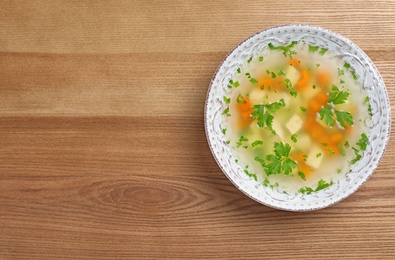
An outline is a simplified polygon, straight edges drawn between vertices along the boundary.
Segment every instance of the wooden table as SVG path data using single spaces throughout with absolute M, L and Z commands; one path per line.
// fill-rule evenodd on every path
M 362 48 L 376 64 L 386 83 L 391 102 L 395 103 L 395 4 L 393 0 L 371 1 L 316 1 L 204 1 L 59 1 L 4 1 L 0 1 L 0 137 L 0 259 L 189 259 L 194 258 L 255 259 L 321 259 L 395 259 L 395 140 L 393 135 L 382 162 L 370 180 L 357 192 L 342 202 L 329 208 L 309 213 L 292 213 L 275 210 L 259 204 L 246 197 L 231 184 L 217 166 L 207 145 L 203 122 L 204 101 L 210 80 L 219 63 L 232 48 L 249 35 L 271 26 L 288 23 L 305 23 L 321 26 L 346 36 Z

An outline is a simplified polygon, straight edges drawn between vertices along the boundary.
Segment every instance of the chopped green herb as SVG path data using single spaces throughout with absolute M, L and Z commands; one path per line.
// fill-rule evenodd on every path
M 342 172 L 342 169 L 337 169 L 337 172 L 338 174 Z
M 235 163 L 238 163 L 238 159 L 235 159 Z
M 344 75 L 344 70 L 340 70 L 338 67 L 338 76 L 340 76 Z
M 331 149 L 327 148 L 326 150 L 333 156 L 335 153 L 335 151 Z
M 239 140 L 240 141 L 236 142 L 237 147 L 241 147 L 243 144 L 244 143 L 249 141 L 249 139 L 243 136 L 240 136 Z
M 222 113 L 222 115 L 225 115 L 229 117 L 230 116 L 232 115 L 229 113 L 229 107 L 227 107 L 227 109 L 226 107 Z
M 344 146 L 347 148 L 350 146 L 348 141 L 345 141 Z
M 317 46 L 309 45 L 309 51 L 313 53 L 317 52 L 319 48 L 319 46 Z
M 328 145 L 327 143 L 321 143 L 321 145 L 325 146 L 329 146 Z
M 250 82 L 253 84 L 258 83 L 258 81 L 256 79 L 252 78 L 250 78 Z
M 319 158 L 322 154 L 321 153 L 317 153 L 316 156 L 316 158 Z
M 329 49 L 323 48 L 321 48 L 321 50 L 319 52 L 320 55 L 324 55 L 327 51 Z
M 236 82 L 234 82 L 233 86 L 236 88 L 240 86 L 240 84 L 237 80 Z
M 237 73 L 241 74 L 239 73 L 241 73 L 241 69 L 239 67 L 237 70 Z
M 271 76 L 272 78 L 276 78 L 276 74 L 273 72 L 271 72 Z
M 265 57 L 260 56 L 259 58 L 259 62 L 262 62 L 264 58 Z
M 291 140 L 296 143 L 297 141 L 297 134 L 292 134 L 291 136 Z
M 268 70 L 266 70 L 266 74 L 269 75 L 270 73 L 270 71 Z
M 225 136 L 226 134 L 227 129 L 225 128 L 224 129 L 223 127 L 222 132 Z
M 316 68 L 319 68 L 320 66 L 320 64 L 316 64 Z
M 278 76 L 282 76 L 280 75 L 286 76 L 286 73 L 282 70 L 281 69 L 278 73 Z
M 367 95 L 364 100 L 365 105 L 367 103 L 369 103 L 369 97 Z
M 230 144 L 230 140 L 229 140 L 225 142 L 227 143 L 225 144 Z
M 329 183 L 322 179 L 318 182 L 318 185 L 316 189 L 313 189 L 310 187 L 301 188 L 299 191 L 303 194 L 307 194 L 308 195 L 312 193 L 312 192 L 316 192 L 324 189 L 329 187 L 334 184 L 333 183 L 332 181 Z
M 344 80 L 340 79 L 340 84 L 344 84 L 346 82 Z
M 247 61 L 249 64 L 251 62 L 253 57 L 250 57 Z
M 271 43 L 268 44 L 270 50 L 279 50 L 283 51 L 283 55 L 286 57 L 289 56 L 291 60 L 292 59 L 292 55 L 296 54 L 296 52 L 290 49 L 293 48 L 296 43 L 297 45 L 297 41 L 292 41 L 291 43 L 285 46 L 275 46 Z
M 353 71 L 351 71 L 352 76 L 354 80 L 357 80 L 358 78 L 355 72 Z
M 362 132 L 361 137 L 356 144 L 356 145 L 360 147 L 360 150 L 365 151 L 367 146 L 368 138 L 366 134 L 364 132 L 363 134 Z
M 298 96 L 297 95 L 297 92 L 293 87 L 291 82 L 290 79 L 287 78 L 283 81 L 287 84 L 286 85 L 285 87 L 290 90 L 290 95 L 294 97 Z
M 268 187 L 270 184 L 268 177 L 267 179 L 266 177 L 263 183 L 264 187 Z
M 369 104 L 368 108 L 368 112 L 371 117 L 373 115 L 371 105 Z
M 257 141 L 254 141 L 251 145 L 253 148 L 259 145 L 262 145 L 263 143 L 263 141 L 259 140 L 255 140 Z
M 333 185 L 333 184 L 332 180 L 330 183 L 328 183 L 324 180 L 321 179 L 318 183 L 318 187 L 314 190 L 317 191 L 322 190 Z
M 249 78 L 251 78 L 251 74 L 248 72 L 244 74 Z
M 301 106 L 300 109 L 302 112 L 306 112 L 308 110 L 306 108 Z
M 255 179 L 253 180 L 258 181 L 257 175 L 255 173 L 249 172 L 246 168 L 244 171 L 249 177 Z
M 229 84 L 233 84 L 234 83 L 232 79 L 230 81 L 229 79 Z
M 231 98 L 227 98 L 226 96 L 223 96 L 223 99 L 226 104 L 229 104 L 231 100 Z
M 313 87 L 311 88 L 316 89 L 316 85 L 315 84 L 311 86 Z
M 350 64 L 349 64 L 345 62 L 344 67 L 344 68 L 348 68 L 346 69 L 350 68 Z
M 236 99 L 236 102 L 240 105 L 247 103 L 247 102 L 244 97 L 240 94 L 239 94 Z

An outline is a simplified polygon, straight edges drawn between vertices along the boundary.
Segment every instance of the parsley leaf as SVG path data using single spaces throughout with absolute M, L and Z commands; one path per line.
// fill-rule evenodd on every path
M 329 95 L 328 98 L 328 102 L 332 102 L 334 105 L 338 104 L 342 104 L 346 101 L 350 94 L 347 92 L 343 91 L 339 91 L 339 90 L 334 84 L 332 87 L 332 91 Z
M 338 69 L 338 76 L 340 76 L 344 75 L 344 70 L 342 70 Z
M 241 73 L 241 69 L 239 67 L 237 70 L 237 73 L 241 74 L 239 73 Z
M 236 82 L 234 82 L 233 86 L 237 88 L 238 86 L 239 88 L 240 84 L 237 80 Z
M 324 119 L 327 125 L 332 126 L 334 126 L 334 122 L 335 122 L 333 118 L 333 114 L 331 108 L 329 106 L 325 106 L 319 111 L 320 119 Z
M 260 162 L 266 173 L 268 175 L 284 173 L 285 175 L 289 175 L 297 166 L 296 162 L 288 157 L 291 149 L 291 147 L 288 143 L 276 142 L 274 144 L 274 154 L 270 154 L 266 156 L 267 163 L 262 159 L 258 157 L 255 158 L 256 161 Z
M 247 61 L 249 64 L 251 62 L 253 57 L 250 57 Z
M 225 128 L 224 129 L 223 127 L 222 132 L 225 136 L 226 134 L 227 129 Z
M 344 68 L 348 68 L 346 69 L 350 68 L 350 64 L 346 63 L 344 64 Z
M 264 58 L 265 57 L 260 56 L 259 58 L 259 62 L 262 62 Z
M 276 134 L 275 130 L 273 129 L 272 124 L 274 119 L 273 115 L 267 112 L 267 110 L 274 113 L 275 112 L 286 105 L 283 99 L 280 100 L 280 101 L 267 104 L 263 104 L 255 105 L 252 108 L 252 118 L 257 119 L 258 123 L 257 123 L 260 128 L 266 127 L 274 134 Z
M 352 113 L 341 111 L 335 111 L 336 116 L 337 120 L 341 126 L 345 128 L 346 126 L 347 125 L 352 126 L 353 124 L 353 118 L 351 114 Z
M 349 96 L 349 94 L 348 92 L 340 91 L 338 92 L 331 92 L 329 95 L 329 97 L 328 102 L 332 102 L 334 105 L 339 104 L 341 104 L 345 103 L 345 102 Z
M 279 174 L 281 171 L 281 160 L 278 158 L 273 154 L 268 154 L 266 158 L 270 163 L 265 166 L 266 173 L 268 176 L 274 174 Z
M 301 106 L 300 109 L 302 112 L 306 112 L 308 110 L 306 108 Z
M 297 141 L 297 134 L 293 134 L 292 136 L 291 134 L 291 140 L 296 143 Z
M 280 108 L 285 107 L 285 103 L 284 99 L 280 99 L 280 101 L 271 103 L 266 105 L 266 107 L 269 111 L 274 112 L 275 112 L 280 109 Z
M 292 160 L 289 158 L 285 158 L 282 165 L 282 169 L 285 175 L 289 175 L 292 171 L 295 167 L 296 169 L 296 162 Z

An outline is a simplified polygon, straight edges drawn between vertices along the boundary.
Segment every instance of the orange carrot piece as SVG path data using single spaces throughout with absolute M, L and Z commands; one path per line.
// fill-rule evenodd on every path
M 322 71 L 317 71 L 316 76 L 317 82 L 320 87 L 325 87 L 329 85 L 330 81 L 330 77 L 328 72 Z
M 252 108 L 252 103 L 248 100 L 245 97 L 244 99 L 244 103 L 242 104 L 235 103 L 240 116 L 240 119 L 238 123 L 238 127 L 239 129 L 243 129 L 250 125 L 250 123 L 254 120 L 251 118 Z
M 297 90 L 302 90 L 306 88 L 307 88 L 308 84 L 310 80 L 310 75 L 308 71 L 309 70 L 304 69 L 300 71 L 300 78 L 296 84 L 295 87 Z
M 299 67 L 299 63 L 300 64 L 298 59 L 296 58 L 294 58 L 290 60 L 289 65 L 291 65 L 296 68 Z
M 333 135 L 330 138 L 332 144 L 336 144 L 336 145 L 340 143 L 343 139 L 343 135 L 341 133 L 337 133 Z
M 290 155 L 290 158 L 293 160 L 297 162 L 297 164 L 298 170 L 304 173 L 306 178 L 307 178 L 311 175 L 312 171 L 311 167 L 306 164 L 305 161 L 304 154 L 301 152 L 297 153 L 295 153 Z
M 325 105 L 328 101 L 328 97 L 325 93 L 321 92 L 320 92 L 313 98 L 316 99 L 322 106 Z

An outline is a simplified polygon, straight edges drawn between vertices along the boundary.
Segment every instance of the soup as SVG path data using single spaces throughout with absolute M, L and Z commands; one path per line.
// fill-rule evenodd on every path
M 344 178 L 350 167 L 361 159 L 368 141 L 369 130 L 366 126 L 370 120 L 371 114 L 368 97 L 351 66 L 326 49 L 301 42 L 293 42 L 285 46 L 271 44 L 260 53 L 248 59 L 244 65 L 237 69 L 233 78 L 229 81 L 230 95 L 223 97 L 226 107 L 223 112 L 225 123 L 222 130 L 235 154 L 237 162 L 247 175 L 266 186 L 284 193 L 297 192 L 308 194 L 327 188 L 340 178 Z

